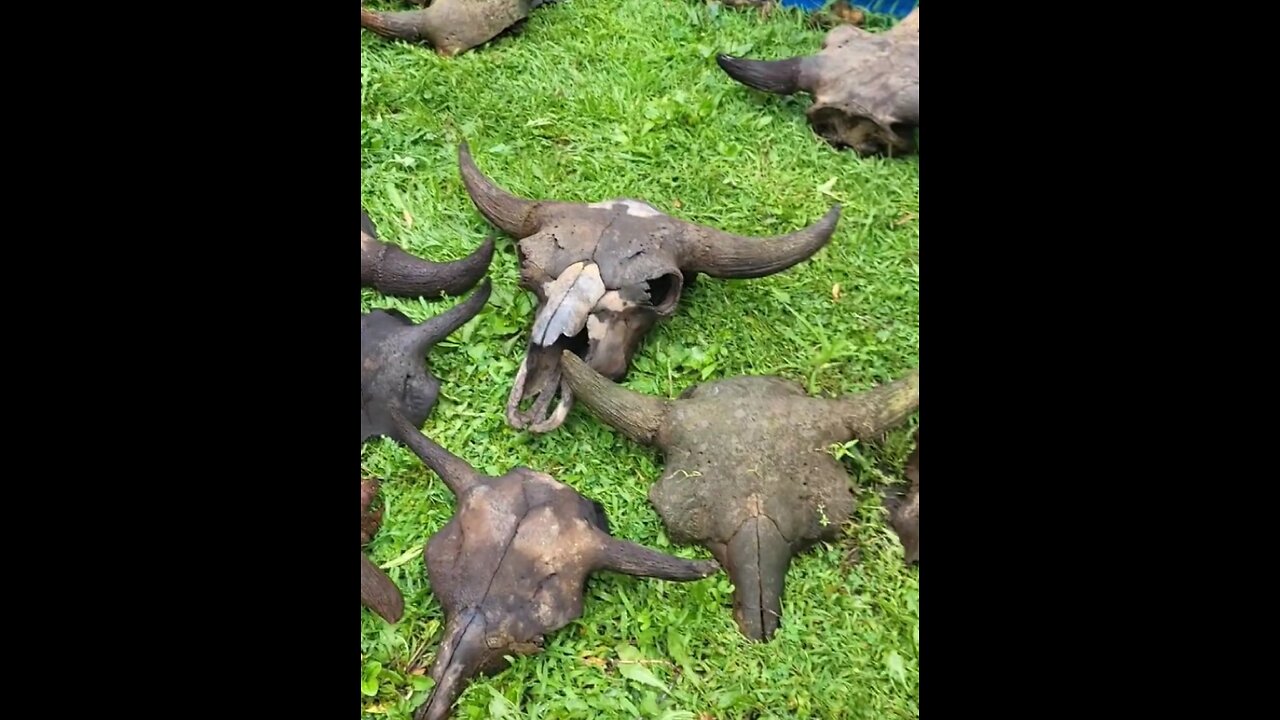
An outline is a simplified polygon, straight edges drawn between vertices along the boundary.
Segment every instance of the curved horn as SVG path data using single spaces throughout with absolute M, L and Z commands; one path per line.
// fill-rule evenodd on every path
M 385 38 L 413 42 L 427 40 L 429 11 L 425 10 L 381 12 L 369 10 L 361 6 L 361 27 Z
M 417 325 L 407 334 L 408 352 L 412 354 L 425 354 L 430 347 L 439 342 L 476 316 L 483 308 L 491 294 L 491 282 L 487 277 L 477 290 L 465 301 L 456 305 L 448 310 Z
M 407 421 L 398 410 L 392 409 L 390 413 L 395 427 L 395 439 L 407 446 L 419 457 L 421 461 L 440 477 L 455 496 L 459 497 L 470 488 L 481 481 L 485 477 L 475 471 L 467 462 L 454 455 L 436 443 Z
M 434 262 L 419 258 L 390 243 L 385 242 L 367 233 L 363 228 L 365 217 L 362 212 L 361 261 L 361 286 L 373 288 L 384 295 L 403 297 L 429 297 L 443 294 L 456 295 L 464 293 L 484 276 L 491 262 L 494 250 L 494 240 L 488 237 L 470 256 L 450 262 Z
M 620 431 L 633 441 L 645 444 L 658 444 L 658 432 L 671 406 L 669 401 L 631 391 L 605 378 L 570 351 L 564 350 L 561 365 L 563 377 L 568 384 L 575 398 L 586 406 L 600 420 Z
M 496 185 L 480 172 L 472 160 L 467 143 L 463 142 L 459 147 L 459 161 L 461 177 L 468 193 L 476 207 L 490 223 L 517 239 L 523 238 L 536 232 L 540 223 L 535 215 L 540 203 L 515 196 Z
M 757 238 L 735 235 L 713 228 L 687 223 L 682 243 L 681 269 L 690 272 L 702 272 L 713 277 L 726 278 L 754 278 L 767 276 L 787 269 L 807 259 L 824 247 L 834 234 L 842 207 L 837 203 L 815 224 L 791 234 L 770 238 Z
M 718 54 L 716 61 L 723 71 L 736 81 L 754 89 L 775 94 L 789 95 L 800 91 L 811 92 L 810 84 L 803 79 L 804 63 L 807 57 L 797 57 L 781 60 L 765 61 L 736 58 L 723 54 Z
M 362 553 L 360 583 L 361 603 L 392 624 L 399 622 L 403 613 L 403 598 L 399 590 L 385 573 Z
M 836 405 L 844 424 L 855 437 L 861 440 L 871 440 L 903 422 L 919 409 L 919 369 L 915 368 L 903 377 L 893 382 L 862 393 L 848 396 L 831 401 Z
M 707 577 L 720 571 L 719 563 L 708 560 L 689 560 L 668 555 L 632 542 L 615 538 L 600 531 L 602 538 L 602 548 L 595 564 L 596 568 L 637 576 L 677 581 L 691 581 Z

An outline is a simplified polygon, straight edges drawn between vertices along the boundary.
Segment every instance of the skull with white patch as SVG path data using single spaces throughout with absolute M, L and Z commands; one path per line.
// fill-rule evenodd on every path
M 757 278 L 783 271 L 811 257 L 832 238 L 841 210 L 837 204 L 817 223 L 791 234 L 773 238 L 747 238 L 674 218 L 643 202 L 625 197 L 589 204 L 519 198 L 498 187 L 477 169 L 464 142 L 458 150 L 462 179 L 473 202 L 489 222 L 516 239 L 520 257 L 521 286 L 537 294 L 538 306 L 528 346 L 507 404 L 507 422 L 513 427 L 541 433 L 559 428 L 572 406 L 572 393 L 561 377 L 561 351 L 570 350 L 607 378 L 621 381 L 642 338 L 658 320 L 675 313 L 685 284 L 700 272 L 717 278 Z M 553 413 L 550 406 L 557 393 L 561 398 Z M 526 412 L 519 408 L 525 400 L 532 404 Z

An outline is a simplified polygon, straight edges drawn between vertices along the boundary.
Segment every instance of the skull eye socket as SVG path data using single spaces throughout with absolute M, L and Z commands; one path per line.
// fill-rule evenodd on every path
M 680 297 L 682 286 L 682 276 L 677 273 L 668 273 L 647 281 L 650 304 L 659 315 L 669 315 L 674 311 Z

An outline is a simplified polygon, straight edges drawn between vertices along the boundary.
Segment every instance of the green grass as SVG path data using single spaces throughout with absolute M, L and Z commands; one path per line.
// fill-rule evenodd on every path
M 753 236 L 787 232 L 811 223 L 838 200 L 845 210 L 832 243 L 808 262 L 772 278 L 736 282 L 703 278 L 687 292 L 677 317 L 656 327 L 641 347 L 628 386 L 669 397 L 706 378 L 773 373 L 803 382 L 815 393 L 853 392 L 896 377 L 918 363 L 918 160 L 869 160 L 828 148 L 804 123 L 805 98 L 768 97 L 735 84 L 714 63 L 716 51 L 774 59 L 813 51 L 823 35 L 794 13 L 758 14 L 703 5 L 695 0 L 564 0 L 536 11 L 520 32 L 453 59 L 362 33 L 362 200 L 385 239 L 432 260 L 462 258 L 493 230 L 474 209 L 457 175 L 456 148 L 466 138 L 481 169 L 505 188 L 529 196 L 588 202 L 623 196 L 639 198 L 686 219 Z M 782 628 L 771 644 L 749 644 L 731 618 L 731 586 L 725 574 L 687 585 L 600 573 L 588 583 L 584 617 L 549 637 L 545 652 L 468 687 L 455 711 L 456 718 L 918 718 L 919 581 L 888 526 L 873 485 L 897 480 L 911 443 L 905 427 L 874 447 L 851 447 L 847 461 L 860 507 L 840 539 L 797 557 L 787 578 Z M 518 464 L 544 470 L 604 505 L 619 536 L 686 557 L 710 557 L 702 548 L 672 546 L 645 495 L 662 466 L 657 451 L 634 445 L 577 408 L 560 430 L 542 437 L 508 429 L 502 413 L 532 321 L 533 297 L 519 288 L 513 241 L 499 234 L 490 306 L 429 356 L 444 389 L 424 431 L 483 471 L 497 475 Z M 406 593 L 406 616 L 394 627 L 362 609 L 362 717 L 406 718 L 426 697 L 431 682 L 411 669 L 429 664 L 439 640 L 443 612 L 431 593 L 420 551 L 451 515 L 454 497 L 405 449 L 383 440 L 362 449 L 363 472 L 382 478 L 387 520 L 368 552 Z M 363 290 L 362 309 L 398 307 L 416 320 L 441 312 L 456 301 L 391 300 Z M 622 675 L 638 655 L 664 690 Z

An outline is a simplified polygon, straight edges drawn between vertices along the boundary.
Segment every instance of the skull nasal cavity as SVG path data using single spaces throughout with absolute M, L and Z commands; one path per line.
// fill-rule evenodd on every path
M 673 311 L 679 299 L 682 285 L 682 278 L 679 274 L 668 273 L 648 281 L 648 287 L 650 302 L 657 312 L 661 314 L 668 314 Z

